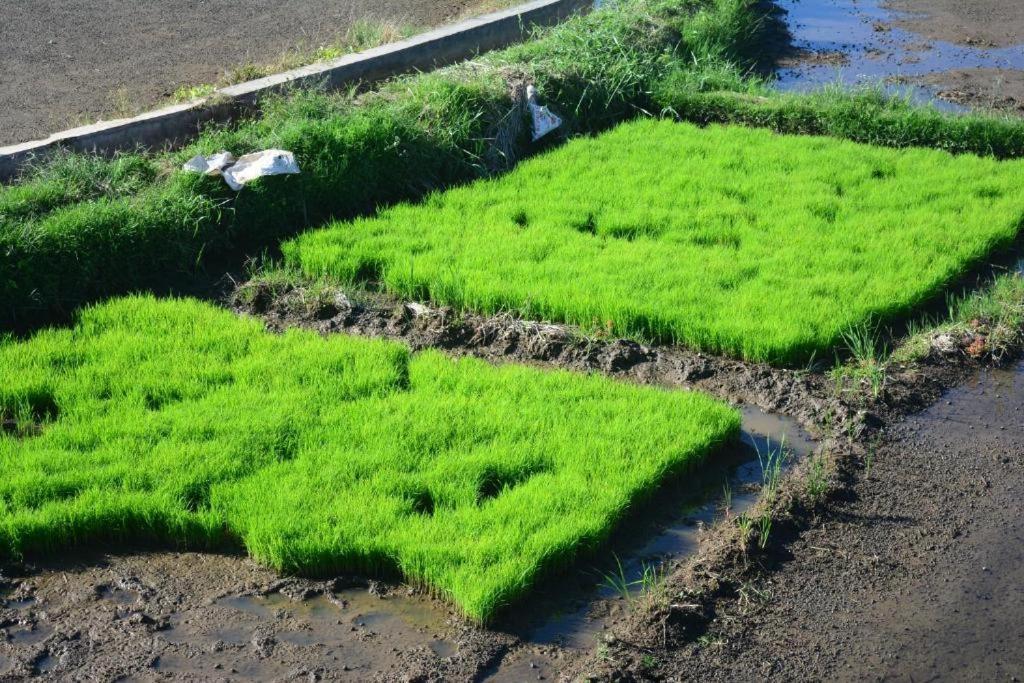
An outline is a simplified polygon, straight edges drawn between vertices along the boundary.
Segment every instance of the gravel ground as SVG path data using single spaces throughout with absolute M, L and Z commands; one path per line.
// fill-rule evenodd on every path
M 349 27 L 359 19 L 373 19 L 426 28 L 446 23 L 486 5 L 482 0 L 213 0 L 16 0 L 4 4 L 0 26 L 0 146 L 40 138 L 74 125 L 136 113 L 160 103 L 181 86 L 214 82 L 244 63 L 271 64 L 292 49 L 311 48 L 343 37 Z

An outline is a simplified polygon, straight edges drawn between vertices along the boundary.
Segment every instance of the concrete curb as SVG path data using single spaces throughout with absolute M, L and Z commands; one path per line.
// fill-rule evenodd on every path
M 427 70 L 456 62 L 486 51 L 500 48 L 521 41 L 531 27 L 555 24 L 592 3 L 581 0 L 535 0 L 513 8 L 470 19 L 363 52 L 219 89 L 208 97 L 147 112 L 132 118 L 107 121 L 59 132 L 45 139 L 0 148 L 0 182 L 12 179 L 29 163 L 61 149 L 109 154 L 119 150 L 170 147 L 183 144 L 197 135 L 203 124 L 213 121 L 225 121 L 254 106 L 262 96 L 290 87 L 325 83 L 328 88 L 338 88 L 347 83 L 376 81 L 417 70 Z

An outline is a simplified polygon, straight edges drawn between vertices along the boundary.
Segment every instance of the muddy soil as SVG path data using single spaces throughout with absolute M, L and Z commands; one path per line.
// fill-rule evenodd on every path
M 333 680 L 414 679 L 426 673 L 463 680 L 474 677 L 504 651 L 502 636 L 467 626 L 441 604 L 408 588 L 340 578 L 326 583 L 282 578 L 242 557 L 206 554 L 153 552 L 103 557 L 84 557 L 16 571 L 23 577 L 8 584 L 0 612 L 0 680 L 20 680 L 31 677 L 59 680 Z
M 849 84 L 881 83 L 898 92 L 954 110 L 989 109 L 1019 114 L 1024 106 L 1024 5 L 1012 0 L 982 0 L 978 2 L 959 2 L 948 0 L 777 0 L 797 54 L 784 54 L 779 61 L 779 86 L 785 89 L 804 90 L 839 81 Z
M 484 0 L 245 0 L 168 0 L 128 3 L 117 0 L 19 0 L 4 3 L 0 28 L 0 146 L 40 138 L 74 125 L 133 114 L 163 102 L 180 87 L 216 82 L 244 64 L 273 64 L 291 50 L 309 50 L 342 38 L 354 21 L 370 19 L 420 27 L 439 26 L 485 5 Z
M 1003 70 L 992 68 L 981 68 L 977 69 L 955 69 L 919 78 L 918 83 L 934 88 L 937 97 L 966 108 L 994 110 L 1024 115 L 1024 70 Z
M 958 0 L 886 0 L 888 6 L 907 15 L 899 20 L 899 25 L 933 40 L 939 40 L 952 43 L 993 47 L 1010 47 L 1024 42 L 1024 4 L 1010 0 L 973 0 L 969 3 Z
M 620 644 L 578 670 L 603 676 L 628 675 L 679 680 L 933 680 L 1018 681 L 1024 676 L 1024 523 L 1020 507 L 1024 489 L 1024 368 L 982 373 L 966 386 L 949 392 L 930 409 L 901 423 L 888 426 L 867 471 L 855 479 L 842 495 L 825 506 L 803 532 L 760 562 L 773 570 L 741 587 L 740 599 L 720 600 L 713 607 L 717 617 L 699 638 L 667 650 L 646 641 L 646 649 Z M 641 671 L 644 656 L 653 665 Z
M 681 347 L 646 346 L 630 340 L 594 337 L 570 326 L 521 320 L 509 315 L 484 316 L 415 302 L 398 301 L 386 295 L 363 291 L 347 294 L 340 290 L 327 290 L 314 295 L 300 288 L 257 285 L 236 290 L 232 304 L 238 313 L 260 316 L 271 330 L 279 331 L 297 326 L 328 334 L 340 332 L 402 340 L 412 348 L 440 348 L 455 354 L 469 354 L 497 362 L 516 362 L 583 371 L 595 371 L 638 382 L 699 389 L 735 404 L 748 404 L 767 412 L 787 415 L 809 431 L 816 432 L 826 421 L 856 434 L 875 418 L 835 397 L 827 380 L 819 373 L 774 368 L 768 365 L 747 363 L 690 351 Z

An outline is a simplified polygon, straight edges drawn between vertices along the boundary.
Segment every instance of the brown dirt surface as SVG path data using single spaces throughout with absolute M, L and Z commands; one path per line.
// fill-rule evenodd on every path
M 1024 527 L 1020 502 L 1024 493 L 1024 366 L 1014 371 L 987 372 L 922 413 L 888 428 L 867 472 L 863 472 L 799 534 L 759 560 L 768 571 L 737 588 L 738 597 L 720 599 L 710 608 L 715 616 L 704 632 L 677 648 L 644 650 L 625 645 L 584 669 L 605 676 L 684 680 L 956 680 L 1019 681 L 1024 671 Z M 636 673 L 646 651 L 658 663 L 654 671 Z
M 505 651 L 509 639 L 463 623 L 442 605 L 408 587 L 339 578 L 325 582 L 282 578 L 242 557 L 192 553 L 143 552 L 117 556 L 86 556 L 15 571 L 24 576 L 11 580 L 0 608 L 0 682 L 36 677 L 52 680 L 344 680 L 425 680 L 429 675 L 463 680 L 475 677 Z
M 835 82 L 837 78 L 848 85 L 864 83 L 898 85 L 901 92 L 922 100 L 938 99 L 966 109 L 992 110 L 1017 115 L 1024 111 L 1024 4 L 1011 0 L 981 0 L 977 3 L 954 0 L 823 0 L 813 3 L 802 0 L 775 0 L 784 34 L 788 32 L 789 50 L 774 48 L 781 88 L 805 89 Z
M 919 80 L 922 84 L 934 86 L 937 90 L 937 96 L 947 101 L 969 107 L 995 110 L 1024 115 L 1024 71 L 1004 69 L 958 69 L 930 75 Z
M 20 0 L 4 3 L 0 27 L 0 146 L 40 138 L 71 126 L 135 113 L 164 102 L 180 87 L 215 82 L 244 64 L 273 64 L 288 52 L 312 48 L 341 39 L 356 20 L 367 19 L 421 27 L 441 25 L 488 4 L 481 0 L 253 0 L 166 0 L 124 3 L 118 0 Z
M 976 0 L 969 2 L 958 0 L 888 0 L 886 6 L 910 15 L 894 23 L 930 39 L 978 48 L 1006 48 L 1024 45 L 1024 4 L 1015 0 Z M 1017 69 L 976 68 L 972 69 L 953 69 L 918 79 L 920 83 L 934 87 L 939 98 L 967 107 L 996 110 L 1019 114 L 1024 113 L 1024 72 Z
M 1013 0 L 887 0 L 886 6 L 912 15 L 899 21 L 899 25 L 930 39 L 972 46 L 1007 47 L 1024 43 L 1024 3 Z

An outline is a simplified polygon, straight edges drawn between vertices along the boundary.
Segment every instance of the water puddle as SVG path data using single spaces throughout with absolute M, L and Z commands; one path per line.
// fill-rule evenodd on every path
M 108 585 L 104 585 L 97 588 L 97 594 L 100 599 L 119 605 L 124 606 L 132 605 L 140 602 L 141 596 L 137 591 L 124 589 Z
M 21 625 L 12 626 L 7 628 L 7 639 L 10 644 L 16 646 L 31 646 L 42 642 L 48 638 L 54 631 L 53 627 L 45 623 L 35 624 L 30 623 Z
M 743 432 L 740 446 L 720 455 L 687 481 L 685 490 L 667 497 L 667 506 L 648 534 L 638 534 L 644 540 L 622 547 L 605 566 L 583 570 L 553 587 L 540 587 L 533 601 L 546 607 L 507 626 L 533 648 L 513 653 L 487 674 L 486 680 L 496 682 L 552 679 L 559 670 L 560 648 L 589 649 L 598 646 L 610 619 L 629 608 L 629 602 L 645 590 L 654 590 L 671 562 L 685 559 L 697 551 L 702 530 L 724 516 L 740 516 L 757 502 L 764 476 L 761 463 L 771 455 L 786 452 L 785 467 L 814 452 L 817 443 L 792 420 L 747 406 L 743 410 Z
M 36 600 L 33 596 L 28 598 L 18 599 L 9 599 L 4 601 L 2 605 L 6 608 L 21 611 L 28 609 L 36 604 Z
M 55 671 L 60 664 L 60 659 L 54 656 L 47 654 L 42 657 L 36 662 L 35 667 L 36 672 L 40 674 L 46 674 Z
M 996 431 L 1012 436 L 1018 435 L 1024 443 L 1024 364 L 1014 369 L 984 369 L 968 383 L 947 393 L 938 424 L 930 426 L 929 430 L 939 430 L 953 428 L 975 431 L 979 434 Z
M 884 8 L 880 0 L 775 0 L 787 13 L 785 20 L 795 47 L 812 54 L 809 58 L 787 63 L 777 71 L 778 87 L 783 90 L 804 91 L 816 89 L 828 84 L 841 83 L 848 86 L 883 83 L 888 90 L 911 96 L 915 100 L 932 102 L 945 110 L 963 110 L 961 106 L 935 99 L 935 90 L 924 86 L 902 84 L 922 77 L 956 69 L 1024 69 L 1024 44 L 1002 48 L 968 46 L 928 39 L 899 27 L 892 23 L 906 15 Z

